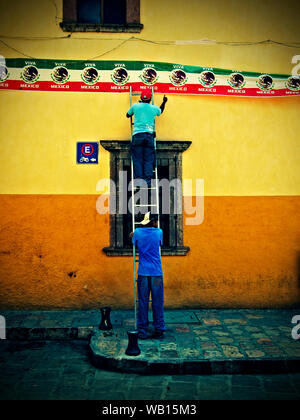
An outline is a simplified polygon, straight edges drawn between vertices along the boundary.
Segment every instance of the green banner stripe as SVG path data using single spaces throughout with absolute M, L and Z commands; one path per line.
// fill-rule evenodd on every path
M 128 70 L 141 70 L 147 67 L 152 67 L 159 71 L 167 71 L 169 72 L 175 69 L 181 69 L 187 73 L 200 73 L 206 70 L 214 72 L 217 75 L 229 75 L 234 72 L 240 73 L 247 77 L 258 77 L 263 74 L 268 74 L 274 78 L 287 78 L 291 75 L 283 74 L 263 73 L 243 71 L 224 69 L 204 67 L 193 66 L 169 63 L 138 61 L 97 61 L 93 60 L 89 61 L 81 60 L 64 60 L 28 59 L 16 58 L 14 59 L 6 59 L 6 66 L 12 68 L 22 68 L 27 65 L 34 65 L 40 69 L 52 69 L 57 66 L 64 66 L 71 70 L 81 70 L 88 66 L 94 66 L 99 70 L 112 70 L 117 67 L 124 67 Z

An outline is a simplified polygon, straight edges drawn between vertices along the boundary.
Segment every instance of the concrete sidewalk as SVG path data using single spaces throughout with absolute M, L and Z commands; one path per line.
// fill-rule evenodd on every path
M 100 310 L 76 311 L 2 311 L 0 314 L 6 318 L 7 336 L 8 340 L 70 340 L 79 339 L 90 340 L 92 359 L 98 367 L 126 372 L 186 374 L 196 373 L 200 374 L 221 373 L 261 373 L 300 372 L 300 341 L 293 340 L 291 333 L 294 326 L 291 322 L 293 316 L 300 314 L 300 310 L 167 310 L 165 314 L 167 329 L 164 338 L 159 340 L 149 339 L 138 342 L 142 353 L 136 357 L 129 357 L 124 354 L 128 343 L 127 331 L 134 328 L 134 311 L 112 311 L 111 316 L 113 329 L 110 333 L 98 330 L 101 319 Z M 151 324 L 149 328 L 150 334 L 152 329 Z

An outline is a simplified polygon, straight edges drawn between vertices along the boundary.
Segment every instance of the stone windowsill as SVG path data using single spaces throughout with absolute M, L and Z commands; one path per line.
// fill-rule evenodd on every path
M 191 146 L 192 142 L 189 141 L 159 140 L 156 142 L 157 152 L 183 152 Z M 110 152 L 130 151 L 130 140 L 100 140 L 101 146 L 106 150 Z
M 61 22 L 60 25 L 64 32 L 112 32 L 119 33 L 117 32 L 139 33 L 143 29 L 143 25 L 138 23 L 124 24 L 126 25 L 108 24 L 103 25 L 99 24 L 91 24 L 72 22 Z
M 161 253 L 162 256 L 184 256 L 189 252 L 190 248 L 186 246 L 180 246 L 178 247 L 168 247 L 162 248 Z M 132 248 L 119 248 L 105 247 L 104 249 L 103 247 L 103 252 L 108 256 L 115 256 L 119 257 L 122 256 L 133 256 L 133 253 Z

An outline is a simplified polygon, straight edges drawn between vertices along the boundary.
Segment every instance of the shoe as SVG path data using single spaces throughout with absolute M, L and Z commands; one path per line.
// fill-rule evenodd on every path
M 143 340 L 147 339 L 148 337 L 148 336 L 141 333 L 138 333 L 138 339 Z
M 158 331 L 156 330 L 152 336 L 152 338 L 157 339 L 164 338 L 164 332 L 162 331 Z

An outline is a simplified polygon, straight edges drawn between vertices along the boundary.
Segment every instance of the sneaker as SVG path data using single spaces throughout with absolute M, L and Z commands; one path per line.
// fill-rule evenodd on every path
M 165 332 L 156 330 L 153 335 L 152 338 L 157 339 L 164 338 L 164 333 Z
M 143 340 L 147 339 L 148 338 L 147 335 L 141 334 L 143 333 L 138 333 L 138 339 Z

